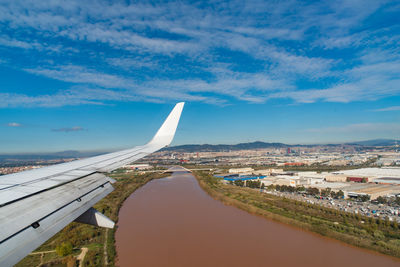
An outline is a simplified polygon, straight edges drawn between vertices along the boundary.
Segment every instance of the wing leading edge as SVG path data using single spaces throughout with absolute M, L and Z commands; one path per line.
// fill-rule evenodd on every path
M 108 221 L 91 207 L 113 190 L 112 184 L 113 180 L 103 174 L 144 157 L 170 144 L 173 140 L 184 104 L 182 101 L 176 105 L 151 141 L 145 145 L 94 157 L 8 175 L 0 177 L 0 240 L 0 266 L 10 266 L 16 263 L 33 250 L 74 220 L 91 222 L 108 227 L 112 227 L 113 223 Z

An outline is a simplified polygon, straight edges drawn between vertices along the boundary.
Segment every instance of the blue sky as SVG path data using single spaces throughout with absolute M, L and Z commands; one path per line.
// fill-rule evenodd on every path
M 400 138 L 400 1 L 359 0 L 333 1 L 137 1 L 15 1 L 0 1 L 0 153 L 58 151 L 70 149 L 87 150 L 123 148 L 144 143 L 150 139 L 176 102 L 185 100 L 186 104 L 174 144 L 203 143 L 233 143 L 259 140 L 268 142 L 305 143 L 332 143 L 379 138 Z

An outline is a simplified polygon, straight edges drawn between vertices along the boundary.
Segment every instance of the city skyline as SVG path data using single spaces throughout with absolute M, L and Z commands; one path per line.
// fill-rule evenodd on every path
M 360 1 L 310 2 L 288 1 L 283 4 L 271 1 L 236 1 L 200 3 L 176 2 L 149 3 L 145 1 L 136 3 L 92 1 L 82 3 L 78 1 L 61 2 L 13 1 L 0 3 L 0 68 L 2 75 L 0 79 L 0 127 L 1 153 L 40 152 L 71 150 L 105 150 L 123 148 L 146 143 L 176 102 L 185 101 L 186 105 L 173 145 L 190 144 L 229 144 L 257 141 L 299 144 L 339 143 L 381 138 L 400 139 L 400 23 L 400 3 L 396 1 Z

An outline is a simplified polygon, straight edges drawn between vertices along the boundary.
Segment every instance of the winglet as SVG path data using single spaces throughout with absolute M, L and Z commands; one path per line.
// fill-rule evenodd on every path
M 174 137 L 184 105 L 184 102 L 179 102 L 181 103 L 177 103 L 162 125 L 153 138 L 150 142 L 149 144 L 154 145 L 160 146 L 160 148 L 167 146 L 171 143 Z

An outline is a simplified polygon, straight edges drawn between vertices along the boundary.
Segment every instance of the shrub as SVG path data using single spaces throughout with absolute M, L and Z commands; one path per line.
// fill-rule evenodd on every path
M 378 239 L 384 239 L 385 237 L 383 233 L 381 231 L 377 230 L 375 232 L 374 230 L 373 236 Z
M 56 247 L 56 253 L 60 256 L 66 256 L 72 253 L 73 248 L 71 243 L 69 242 L 63 242 L 62 244 Z
M 378 240 L 377 245 L 386 249 L 389 247 L 388 244 L 383 241 L 379 241 Z

